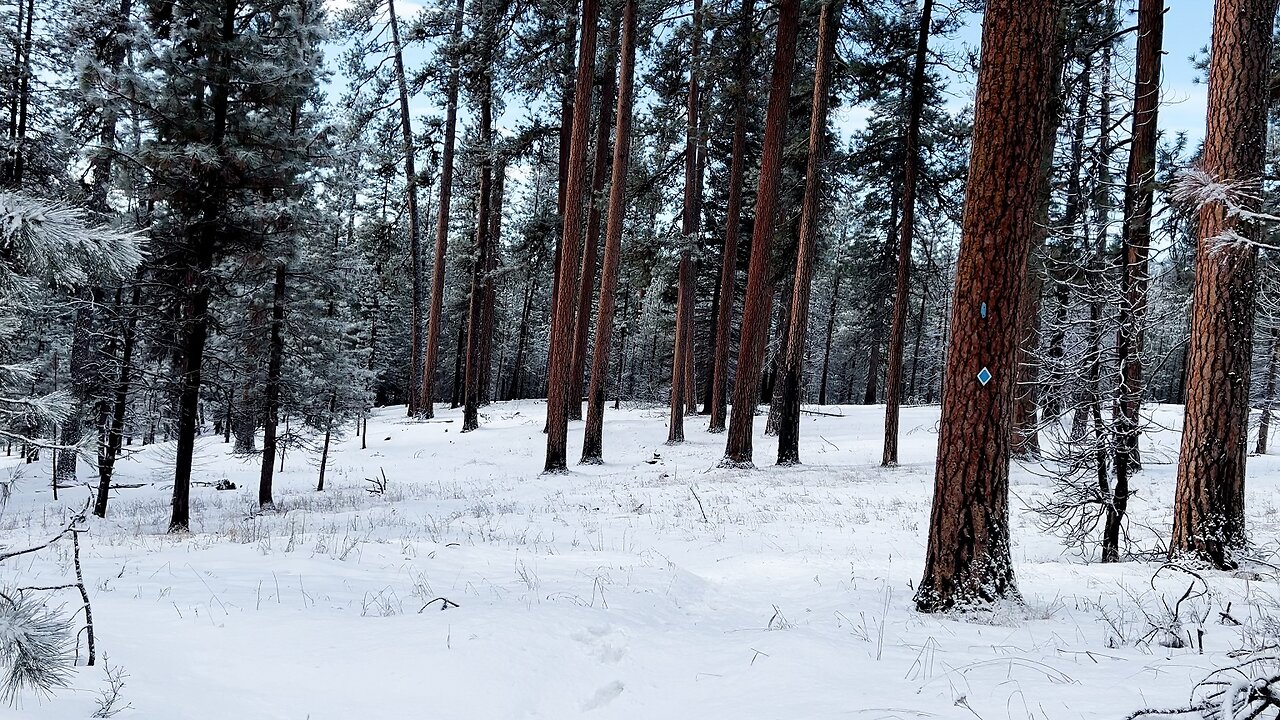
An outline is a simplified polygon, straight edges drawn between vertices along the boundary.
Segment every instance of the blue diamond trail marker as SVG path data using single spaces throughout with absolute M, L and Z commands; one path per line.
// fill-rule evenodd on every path
M 982 386 L 986 386 L 991 380 L 993 376 L 989 369 L 984 366 L 977 375 L 977 378 Z
M 987 303 L 983 302 L 980 307 L 980 315 L 984 320 L 987 316 Z

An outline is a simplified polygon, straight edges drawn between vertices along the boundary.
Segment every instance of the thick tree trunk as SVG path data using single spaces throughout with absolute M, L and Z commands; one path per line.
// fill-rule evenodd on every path
M 479 401 L 481 405 L 488 405 L 492 398 L 490 387 L 492 383 L 492 357 L 497 296 L 496 277 L 500 263 L 499 253 L 507 160 L 505 156 L 500 155 L 495 157 L 493 171 L 490 214 L 490 226 L 487 239 L 488 244 L 482 293 L 482 301 L 480 324 L 480 356 Z
M 1053 56 L 1057 49 L 1057 2 L 1053 0 L 989 0 L 984 19 L 973 140 L 955 288 L 935 479 L 925 570 L 914 601 L 921 612 L 933 612 L 1017 597 L 1009 546 L 1008 499 L 1009 450 L 1018 355 L 1018 319 L 1029 244 L 1034 228 L 1037 183 L 1044 139 L 1040 132 L 1025 133 L 1025 127 L 1041 128 L 1051 100 Z
M 1187 369 L 1185 419 L 1180 453 L 1170 556 L 1194 555 L 1219 567 L 1233 567 L 1232 553 L 1245 544 L 1244 490 L 1252 342 L 1257 276 L 1257 246 L 1250 243 L 1261 238 L 1262 229 L 1214 199 L 1200 207 L 1198 248 Z M 1266 102 L 1273 26 L 1278 0 L 1218 0 L 1215 9 L 1208 89 L 1207 128 L 1201 167 L 1214 183 L 1245 183 L 1256 188 L 1263 172 L 1266 137 Z M 1240 206 L 1256 210 L 1254 199 L 1242 196 L 1235 199 Z
M 451 53 L 450 72 L 446 90 L 446 115 L 444 129 L 439 196 L 435 233 L 435 249 L 424 364 L 421 377 L 420 408 L 426 419 L 434 417 L 435 378 L 438 360 L 444 296 L 449 224 L 453 182 L 460 71 L 460 44 L 466 0 L 457 0 L 451 39 Z
M 572 389 L 571 372 L 576 309 L 574 280 L 581 263 L 583 196 L 589 128 L 589 113 L 576 111 L 573 116 L 569 165 L 565 188 L 564 214 L 559 268 L 560 282 L 556 285 L 552 308 L 551 338 L 547 372 L 547 451 L 544 469 L 548 472 L 560 472 L 567 469 L 567 432 L 569 395 Z M 599 9 L 598 0 L 583 0 L 581 25 L 582 29 L 578 52 L 578 64 L 573 106 L 582 109 L 589 107 L 595 62 Z
M 419 380 L 423 375 L 422 334 L 423 277 L 424 273 L 420 244 L 417 175 L 415 164 L 416 154 L 400 30 L 395 8 L 395 0 L 386 0 L 392 39 L 391 45 L 399 105 L 399 121 L 401 133 L 406 200 L 407 225 L 409 246 L 411 283 L 410 298 L 410 363 L 407 393 L 407 407 L 409 416 L 416 416 L 419 412 L 421 385 Z
M 752 241 L 732 410 L 723 466 L 752 467 L 752 427 L 769 323 L 771 290 L 768 278 L 781 178 L 782 161 L 799 23 L 799 0 L 782 0 L 780 4 L 770 93 L 766 115 L 764 144 L 758 181 Z
M 910 92 L 908 121 L 904 151 L 905 162 L 897 260 L 896 284 L 888 349 L 885 400 L 886 405 L 882 465 L 886 467 L 896 466 L 898 462 L 899 421 L 903 376 L 907 315 L 910 298 L 909 280 L 912 256 L 917 179 L 920 162 L 920 127 L 923 110 L 927 64 L 927 55 L 933 0 L 924 0 L 920 17 L 918 37 Z
M 799 433 L 801 402 L 801 387 L 816 246 L 819 203 L 822 192 L 822 167 L 824 159 L 830 73 L 839 27 L 840 7 L 835 0 L 826 0 L 820 8 L 817 52 L 812 99 L 805 186 L 802 207 L 791 308 L 783 363 L 781 368 L 782 398 L 778 432 L 778 465 L 791 465 L 799 463 Z M 927 8 L 932 0 L 925 0 Z
M 605 396 L 618 283 L 622 260 L 621 246 L 626 207 L 625 196 L 630 157 L 635 55 L 636 9 L 637 0 L 625 0 L 622 10 L 622 31 L 616 116 L 617 129 L 613 157 L 598 316 L 596 325 L 588 399 L 588 408 L 581 464 L 598 464 L 602 462 L 602 437 Z M 620 389 L 622 360 L 620 352 L 618 385 Z
M 274 473 L 274 463 L 277 453 L 277 435 L 281 390 L 281 377 L 284 349 L 283 329 L 286 294 L 286 267 L 284 261 L 277 261 L 273 291 L 272 318 L 267 377 L 265 392 L 265 415 L 262 460 L 260 477 L 259 498 L 260 507 L 273 506 L 272 488 Z

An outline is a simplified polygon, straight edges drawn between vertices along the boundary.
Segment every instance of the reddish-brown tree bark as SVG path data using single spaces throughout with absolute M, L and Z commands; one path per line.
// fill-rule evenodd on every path
M 1116 344 L 1120 379 L 1114 463 L 1115 477 L 1112 505 L 1108 510 L 1104 530 L 1103 561 L 1119 561 L 1119 544 L 1122 520 L 1127 509 L 1130 474 L 1140 468 L 1139 442 L 1140 426 L 1139 412 L 1144 390 L 1142 355 L 1149 275 L 1148 264 L 1156 167 L 1157 133 L 1163 30 L 1164 0 L 1140 0 L 1138 8 L 1138 33 L 1131 137 L 1124 202 L 1122 285 L 1123 298 Z
M 593 350 L 583 451 L 581 464 L 598 464 L 602 462 L 602 430 L 608 367 L 616 303 L 616 296 L 622 259 L 621 251 L 623 224 L 625 219 L 627 174 L 629 169 L 635 58 L 636 0 L 624 0 L 621 20 L 622 28 L 616 118 L 616 134 L 613 156 L 599 306 Z
M 782 0 L 780 4 L 770 93 L 766 115 L 765 135 L 758 183 L 750 259 L 731 417 L 723 466 L 752 467 L 752 430 L 769 321 L 772 290 L 768 278 L 782 169 L 781 165 L 799 27 L 799 0 Z
M 614 19 L 606 43 L 606 71 L 601 82 L 599 115 L 597 119 L 590 204 L 584 248 L 584 257 L 578 295 L 578 313 L 575 324 L 573 366 L 571 373 L 572 386 L 568 410 L 570 420 L 581 420 L 586 351 L 590 332 L 592 303 L 596 280 L 597 252 L 601 235 L 602 209 L 604 184 L 609 172 L 609 140 L 613 123 L 612 114 L 616 80 L 611 64 L 611 57 L 616 51 L 618 40 L 618 18 Z
M 392 39 L 393 62 L 398 95 L 406 200 L 407 227 L 409 243 L 411 286 L 410 295 L 410 365 L 407 409 L 410 416 L 416 416 L 419 411 L 421 385 L 415 380 L 421 377 L 423 365 L 421 327 L 422 323 L 423 280 L 423 267 L 420 244 L 417 173 L 415 167 L 416 152 L 413 135 L 406 75 L 403 59 L 403 48 L 394 0 L 386 0 Z
M 780 370 L 781 404 L 778 431 L 778 465 L 791 465 L 799 463 L 799 432 L 801 404 L 801 387 L 816 246 L 819 203 L 822 192 L 822 168 L 825 151 L 830 70 L 840 25 L 840 6 L 833 0 L 827 0 L 821 6 L 819 18 L 818 43 L 811 108 L 805 188 L 802 204 L 798 246 L 784 359 Z
M 709 432 L 724 432 L 727 409 L 728 362 L 734 301 L 736 290 L 738 243 L 742 212 L 742 192 L 746 165 L 747 89 L 751 83 L 749 58 L 751 53 L 754 22 L 754 0 L 743 0 L 738 27 L 739 41 L 735 59 L 739 72 L 734 90 L 734 124 L 726 215 L 725 239 L 723 245 L 712 375 Z
M 570 376 L 573 348 L 573 333 L 576 311 L 576 279 L 581 260 L 583 195 L 590 115 L 584 111 L 573 114 L 569 166 L 565 189 L 564 215 L 559 262 L 560 280 L 556 285 L 552 311 L 551 338 L 547 372 L 547 451 L 544 469 L 549 473 L 567 470 L 567 408 L 571 387 Z M 598 0 L 583 0 L 577 71 L 573 106 L 586 109 L 590 102 L 595 61 L 599 9 Z
M 917 179 L 920 162 L 920 126 L 924 103 L 928 43 L 933 5 L 933 0 L 924 0 L 921 12 L 917 45 L 910 91 L 908 121 L 904 151 L 905 162 L 901 214 L 897 253 L 896 286 L 888 348 L 885 394 L 886 405 L 882 465 L 887 467 L 896 466 L 898 461 L 899 412 L 902 392 L 907 313 L 910 302 L 909 280 L 913 245 Z
M 1057 2 L 1053 0 L 989 0 L 984 18 L 973 137 L 944 382 L 936 474 L 924 574 L 914 599 L 919 610 L 929 612 L 1017 597 L 1009 548 L 1008 503 L 1009 450 L 1019 342 L 1018 321 L 1030 239 L 1034 230 L 1038 178 L 1044 139 L 1042 132 L 1026 132 L 1026 127 L 1041 128 L 1051 99 L 1053 55 L 1057 50 Z
M 466 0 L 457 0 L 451 37 L 451 52 L 450 71 L 446 88 L 446 113 L 441 161 L 442 161 L 435 233 L 435 246 L 431 294 L 428 315 L 428 325 L 419 404 L 422 414 L 429 419 L 434 417 L 435 376 L 438 360 L 444 296 L 449 220 L 452 195 L 460 71 L 460 45 Z
M 698 119 L 699 113 L 699 66 L 702 38 L 702 0 L 693 0 L 693 25 L 687 98 L 685 164 L 685 174 L 681 236 L 681 251 L 678 269 L 678 291 L 671 383 L 668 444 L 675 444 L 684 442 L 684 418 L 686 411 L 686 396 L 695 392 L 691 379 L 692 355 L 692 330 L 694 291 L 692 248 L 698 229 L 700 213 L 698 173 L 699 169 Z
M 1229 210 L 1221 200 L 1213 200 L 1200 207 L 1198 248 L 1187 365 L 1185 418 L 1179 460 L 1170 556 L 1192 555 L 1222 568 L 1234 566 L 1233 552 L 1245 544 L 1244 491 L 1253 325 L 1257 279 L 1257 246 L 1248 241 L 1259 237 L 1261 228 Z M 1235 199 L 1241 207 L 1257 209 L 1254 199 L 1264 169 L 1268 73 L 1277 0 L 1218 0 L 1215 7 L 1208 87 L 1207 129 L 1200 167 L 1214 183 L 1239 183 L 1256 189 Z

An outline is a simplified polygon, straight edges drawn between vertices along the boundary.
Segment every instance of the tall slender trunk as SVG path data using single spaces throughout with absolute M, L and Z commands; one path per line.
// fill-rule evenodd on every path
M 823 361 L 820 379 L 818 401 L 819 405 L 826 405 L 828 398 L 829 373 L 831 352 L 839 297 L 839 292 L 842 276 L 839 266 L 839 261 L 837 261 L 837 267 L 834 274 L 828 310 L 824 344 Z
M 572 385 L 570 376 L 573 350 L 573 333 L 576 311 L 574 278 L 581 264 L 583 193 L 590 116 L 585 112 L 576 112 L 573 117 L 568 175 L 565 184 L 564 212 L 559 270 L 560 280 L 556 287 L 553 301 L 550 348 L 547 372 L 547 451 L 544 469 L 548 472 L 560 472 L 567 469 L 567 443 L 568 403 Z M 599 14 L 598 0 L 583 0 L 577 72 L 573 105 L 581 109 L 589 106 L 594 71 Z
M 1273 406 L 1276 399 L 1277 377 L 1277 367 L 1280 363 L 1280 325 L 1276 325 L 1271 332 L 1271 346 L 1266 373 L 1265 388 L 1262 398 L 1262 407 L 1255 453 L 1261 455 L 1267 454 Z
M 434 417 L 435 378 L 438 359 L 445 287 L 449 220 L 453 182 L 460 71 L 460 47 L 465 5 L 465 0 L 457 0 L 453 27 L 450 39 L 450 71 L 446 89 L 446 114 L 443 140 L 441 172 L 435 234 L 435 250 L 424 364 L 421 379 L 419 403 L 424 416 L 428 419 Z
M 273 506 L 272 487 L 274 474 L 274 463 L 277 453 L 277 427 L 279 419 L 281 388 L 281 375 L 284 349 L 283 328 L 286 294 L 286 264 L 277 260 L 273 290 L 272 317 L 267 377 L 265 392 L 265 412 L 262 459 L 259 492 L 259 506 Z
M 505 156 L 501 155 L 495 158 L 493 172 L 490 215 L 490 228 L 488 232 L 485 273 L 482 288 L 482 301 L 480 327 L 480 405 L 486 405 L 491 401 L 492 365 L 492 355 L 497 296 L 496 277 L 499 264 L 499 253 L 507 161 Z
M 114 391 L 111 417 L 104 449 L 98 462 L 99 484 L 94 506 L 94 514 L 100 517 L 106 517 L 111 480 L 113 476 L 114 464 L 122 448 L 124 428 L 131 384 L 132 358 L 136 341 L 136 327 L 141 297 L 141 273 L 133 286 L 133 294 L 128 316 L 123 325 L 119 373 Z
M 581 464 L 598 464 L 602 463 L 602 439 L 604 404 L 619 277 L 622 260 L 621 246 L 626 207 L 627 174 L 629 170 L 635 57 L 636 7 L 637 0 L 625 0 L 622 10 L 621 47 L 616 115 L 617 128 L 613 156 L 599 306 L 592 357 L 591 377 L 588 394 L 588 407 Z M 620 352 L 618 386 L 621 387 L 622 356 Z
M 189 219 L 186 235 L 187 255 L 182 291 L 181 350 L 178 361 L 178 403 L 177 436 L 174 465 L 174 484 L 169 532 L 187 532 L 190 525 L 190 488 L 194 450 L 200 411 L 199 395 L 202 366 L 209 325 L 210 278 L 213 262 L 214 235 L 224 210 L 223 185 L 216 168 L 207 165 L 200 168 L 197 186 L 205 188 L 197 216 Z M 227 0 L 223 7 L 221 34 L 223 48 L 214 59 L 214 68 L 210 75 L 210 99 L 213 115 L 209 137 L 211 146 L 224 155 L 229 111 L 231 52 L 228 48 L 235 37 L 236 2 Z
M 784 144 L 799 25 L 800 0 L 780 0 L 770 94 L 766 113 L 765 134 L 760 171 L 758 179 L 752 242 L 732 409 L 723 465 L 752 467 L 752 429 L 756 404 L 755 400 L 765 353 L 772 294 L 768 278 L 782 169 L 782 153 Z
M 1017 597 L 1009 545 L 1008 488 L 1010 436 L 1019 343 L 1018 322 L 1029 244 L 1034 228 L 1037 183 L 1044 139 L 1041 132 L 1026 132 L 1026 127 L 1041 128 L 1051 100 L 1053 56 L 1057 51 L 1057 2 L 1053 0 L 988 0 L 984 18 L 972 148 L 958 256 L 933 497 L 924 574 L 914 599 L 920 612 L 933 612 Z
M 905 163 L 903 175 L 902 207 L 897 254 L 896 286 L 888 348 L 885 400 L 886 404 L 882 465 L 888 467 L 896 466 L 898 462 L 899 420 L 903 375 L 907 312 L 910 301 L 909 281 L 914 232 L 914 220 L 917 178 L 920 164 L 920 127 L 924 104 L 927 55 L 933 0 L 924 0 L 921 12 L 910 92 L 908 119 L 904 151 Z
M 493 150 L 492 131 L 492 80 L 490 63 L 485 62 L 482 68 L 483 78 L 480 95 L 479 142 L 483 155 L 478 190 L 478 209 L 467 317 L 467 336 L 465 358 L 464 416 L 461 432 L 471 432 L 479 427 L 478 412 L 480 401 L 481 349 L 482 320 L 485 291 L 485 279 L 489 258 L 490 213 L 492 205 Z
M 1220 199 L 1204 203 L 1199 213 L 1199 237 L 1187 369 L 1185 419 L 1179 460 L 1170 556 L 1192 554 L 1221 568 L 1235 565 L 1231 554 L 1246 543 L 1244 494 L 1253 328 L 1257 279 L 1257 246 L 1244 239 L 1259 240 L 1264 229 L 1226 207 Z M 1208 87 L 1207 129 L 1200 168 L 1216 183 L 1244 183 L 1257 187 L 1264 169 L 1269 61 L 1278 0 L 1218 0 L 1215 9 Z M 1251 196 L 1236 199 L 1246 209 L 1257 209 Z M 1234 242 L 1224 239 L 1234 236 L 1242 239 Z
M 819 18 L 818 43 L 811 108 L 807 166 L 791 307 L 784 359 L 781 369 L 782 398 L 778 437 L 778 465 L 799 464 L 799 434 L 802 380 L 813 272 L 816 252 L 817 225 L 819 221 L 819 201 L 822 194 L 822 168 L 825 151 L 830 70 L 839 29 L 840 8 L 836 0 L 826 0 L 821 6 Z
M 423 279 L 424 271 L 420 245 L 417 175 L 415 167 L 416 153 L 400 30 L 395 7 L 395 0 L 386 0 L 392 39 L 393 62 L 399 105 L 399 122 L 401 134 L 406 200 L 407 225 L 409 245 L 411 284 L 410 297 L 410 361 L 407 406 L 409 416 L 417 416 L 420 410 L 421 379 L 423 375 L 422 331 Z
M 597 260 L 601 231 L 604 184 L 609 170 L 609 140 L 613 123 L 612 114 L 616 82 L 612 58 L 616 51 L 618 40 L 618 18 L 611 25 L 606 41 L 605 64 L 607 71 L 602 74 L 595 142 L 589 210 L 583 251 L 584 255 L 578 295 L 578 307 L 575 325 L 570 397 L 568 411 L 570 420 L 581 420 L 587 345 L 590 333 L 592 303 L 597 273 Z
M 1104 530 L 1104 561 L 1118 561 L 1121 523 L 1127 509 L 1130 473 L 1141 469 L 1139 448 L 1140 408 L 1144 392 L 1142 358 L 1149 275 L 1148 264 L 1155 178 L 1164 8 L 1164 0 L 1140 0 L 1132 130 L 1124 200 L 1122 291 L 1120 326 L 1116 341 L 1120 380 L 1114 463 L 1115 487 Z
M 1121 321 L 1117 337 L 1117 356 L 1120 369 L 1119 408 L 1115 465 L 1117 477 L 1116 504 L 1123 504 L 1120 484 L 1127 485 L 1128 473 L 1140 469 L 1139 439 L 1140 431 L 1139 411 L 1144 392 L 1142 357 L 1149 276 L 1148 262 L 1155 182 L 1159 99 L 1163 32 L 1164 0 L 1139 0 L 1138 41 L 1135 75 L 1132 130 L 1124 200 L 1125 220 L 1122 233 L 1123 252 Z
M 685 171 L 681 236 L 681 250 L 678 268 L 678 294 L 672 368 L 668 445 L 684 442 L 684 418 L 686 411 L 686 397 L 696 391 L 690 380 L 689 367 L 691 363 L 694 290 L 694 276 L 692 250 L 699 229 L 700 207 L 699 197 L 701 189 L 697 181 L 699 165 L 698 121 L 699 113 L 699 69 L 702 38 L 702 0 L 693 0 L 693 22 L 686 118 Z
M 742 0 L 738 31 L 738 44 L 735 61 L 739 70 L 733 97 L 734 124 L 726 215 L 725 237 L 723 246 L 712 377 L 710 420 L 708 430 L 712 432 L 724 432 L 727 410 L 728 365 L 733 309 L 736 291 L 736 276 L 738 257 L 738 244 L 742 213 L 743 180 L 746 171 L 747 89 L 751 83 L 751 69 L 749 60 L 753 44 L 754 0 Z

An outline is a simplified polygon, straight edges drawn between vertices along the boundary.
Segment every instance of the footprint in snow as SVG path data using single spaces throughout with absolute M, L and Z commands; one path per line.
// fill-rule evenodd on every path
M 622 693 L 624 689 L 624 684 L 620 681 L 613 681 L 598 689 L 594 694 L 587 702 L 583 704 L 583 710 L 588 711 L 600 708 L 610 703 Z

